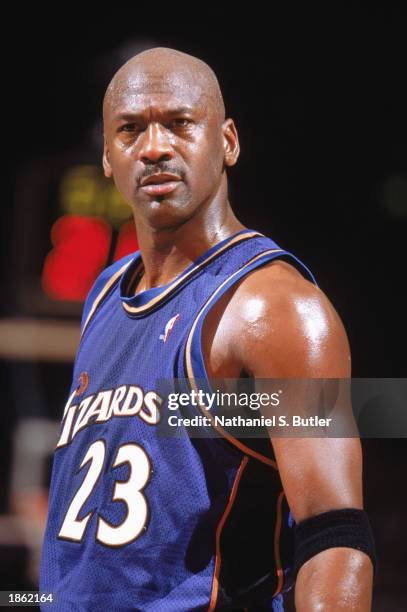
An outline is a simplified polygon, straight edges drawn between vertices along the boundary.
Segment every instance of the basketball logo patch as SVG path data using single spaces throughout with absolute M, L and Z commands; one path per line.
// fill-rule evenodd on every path
M 166 324 L 165 329 L 163 334 L 160 334 L 159 339 L 163 341 L 164 342 L 166 342 L 176 322 L 180 317 L 180 313 L 169 319 L 169 320 Z

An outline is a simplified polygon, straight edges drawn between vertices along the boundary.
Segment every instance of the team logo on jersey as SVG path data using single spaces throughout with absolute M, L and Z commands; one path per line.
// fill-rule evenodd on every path
M 169 320 L 166 324 L 165 329 L 163 334 L 160 334 L 159 339 L 163 341 L 164 342 L 166 342 L 176 322 L 180 317 L 180 313 L 169 319 Z
M 112 419 L 121 418 L 136 417 L 149 425 L 156 425 L 160 419 L 160 408 L 164 400 L 159 394 L 152 390 L 146 392 L 143 388 L 137 385 L 122 385 L 117 388 L 101 390 L 86 397 L 80 401 L 74 403 L 78 391 L 73 391 L 65 406 L 62 424 L 62 430 L 56 448 L 69 444 L 82 429 L 99 424 L 104 424 Z

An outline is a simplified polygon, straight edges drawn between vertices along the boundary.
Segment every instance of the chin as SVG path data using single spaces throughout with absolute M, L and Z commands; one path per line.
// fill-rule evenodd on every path
M 194 210 L 193 205 L 189 202 L 170 201 L 172 200 L 170 198 L 166 199 L 164 195 L 160 198 L 156 197 L 150 202 L 148 206 L 143 206 L 145 213 L 145 218 L 147 221 L 149 226 L 155 229 L 166 229 L 175 228 L 185 222 L 193 216 Z

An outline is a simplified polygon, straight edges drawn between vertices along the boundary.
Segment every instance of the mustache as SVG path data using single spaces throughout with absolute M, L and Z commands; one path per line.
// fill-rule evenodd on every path
M 169 173 L 178 175 L 182 179 L 184 179 L 184 172 L 181 168 L 162 163 L 158 162 L 160 163 L 155 164 L 151 167 L 147 167 L 144 173 L 138 177 L 138 185 L 144 179 L 148 178 L 148 177 L 163 173 Z

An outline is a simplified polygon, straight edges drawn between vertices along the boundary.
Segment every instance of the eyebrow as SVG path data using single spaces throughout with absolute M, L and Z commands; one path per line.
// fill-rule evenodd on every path
M 129 121 L 140 118 L 144 118 L 146 112 L 140 111 L 128 111 L 117 114 L 114 118 L 114 121 Z M 182 106 L 184 107 L 179 107 L 160 110 L 163 115 L 167 115 L 189 114 L 194 111 L 194 107 Z

